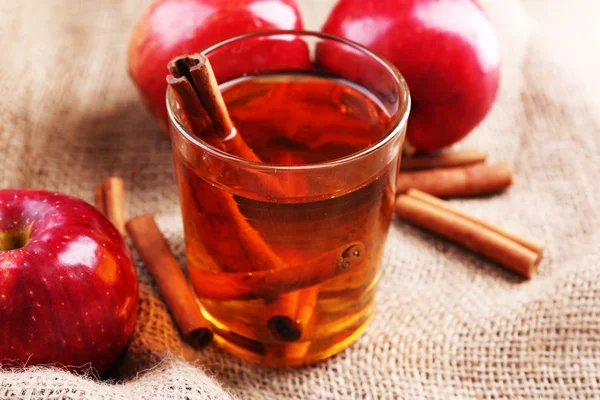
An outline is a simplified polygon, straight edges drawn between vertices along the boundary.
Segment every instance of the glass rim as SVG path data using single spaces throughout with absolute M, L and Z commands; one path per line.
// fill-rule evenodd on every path
M 365 148 L 343 157 L 312 164 L 293 165 L 273 164 L 248 160 L 221 150 L 198 138 L 192 133 L 176 118 L 168 100 L 171 89 L 167 87 L 166 103 L 169 120 L 173 123 L 179 133 L 189 142 L 214 156 L 227 161 L 236 163 L 256 170 L 271 171 L 297 171 L 314 170 L 343 165 L 362 159 L 382 148 L 394 139 L 407 122 L 411 105 L 411 99 L 408 86 L 403 76 L 393 64 L 369 49 L 353 41 L 321 32 L 306 30 L 266 30 L 239 35 L 223 40 L 200 51 L 204 55 L 209 56 L 210 52 L 239 41 L 254 37 L 272 37 L 288 35 L 307 36 L 338 42 L 351 47 L 365 54 L 383 65 L 393 78 L 399 90 L 400 107 L 392 117 L 393 123 L 382 138 Z

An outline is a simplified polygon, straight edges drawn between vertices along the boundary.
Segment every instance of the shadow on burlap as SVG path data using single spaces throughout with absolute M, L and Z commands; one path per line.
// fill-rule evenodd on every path
M 393 222 L 384 260 L 377 315 L 365 334 L 354 346 L 330 360 L 307 369 L 274 371 L 245 364 L 212 347 L 196 353 L 183 344 L 144 267 L 139 263 L 140 291 L 140 315 L 131 345 L 117 369 L 115 381 L 103 382 L 50 369 L 37 368 L 0 373 L 0 398 L 96 399 L 169 398 L 327 399 L 432 398 L 600 398 L 600 258 L 597 244 L 600 238 L 598 177 L 600 173 L 600 92 L 598 56 L 589 50 L 598 47 L 600 34 L 592 11 L 556 0 L 541 2 L 529 0 L 484 1 L 502 37 L 504 64 L 502 91 L 492 114 L 464 144 L 489 150 L 493 161 L 509 161 L 516 170 L 515 185 L 506 193 L 492 198 L 455 201 L 456 205 L 519 232 L 526 232 L 545 241 L 547 248 L 538 277 L 526 283 L 492 264 L 397 220 Z M 179 257 L 183 260 L 182 230 L 170 146 L 146 112 L 125 72 L 125 47 L 132 25 L 145 6 L 134 1 L 73 2 L 62 0 L 40 3 L 33 1 L 0 2 L 0 36 L 2 43 L 0 82 L 0 187 L 38 187 L 57 190 L 91 200 L 94 185 L 112 173 L 125 177 L 128 192 L 127 205 L 130 216 L 144 212 L 154 213 Z M 303 0 L 302 5 L 313 28 L 323 20 L 331 1 Z M 597 13 L 600 7 L 579 0 Z

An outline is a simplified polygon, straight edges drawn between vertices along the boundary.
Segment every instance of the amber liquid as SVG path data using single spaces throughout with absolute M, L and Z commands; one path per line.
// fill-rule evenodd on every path
M 326 358 L 340 351 L 357 339 L 373 314 L 375 290 L 380 273 L 379 265 L 392 214 L 397 158 L 359 185 L 349 188 L 336 176 L 337 182 L 329 182 L 326 173 L 322 178 L 283 186 L 290 195 L 289 199 L 277 199 L 254 192 L 248 193 L 242 188 L 226 188 L 212 184 L 199 172 L 175 156 L 185 230 L 189 274 L 193 285 L 202 285 L 200 273 L 204 271 L 231 273 L 264 269 L 251 259 L 235 264 L 227 262 L 228 253 L 238 251 L 235 237 L 215 243 L 219 227 L 207 223 L 207 214 L 224 211 L 210 202 L 231 195 L 239 211 L 252 228 L 277 255 L 289 265 L 296 266 L 350 243 L 359 242 L 364 245 L 366 261 L 360 267 L 322 283 L 293 293 L 299 305 L 309 301 L 307 321 L 300 339 L 290 343 L 275 338 L 267 326 L 269 299 L 221 301 L 200 298 L 203 313 L 213 326 L 218 345 L 244 359 L 270 366 L 296 366 Z M 390 118 L 370 94 L 344 81 L 308 75 L 272 75 L 265 77 L 242 78 L 221 88 L 233 121 L 245 140 L 264 163 L 301 165 L 325 162 L 357 153 L 382 139 L 389 128 Z M 323 186 L 340 188 L 326 193 L 322 191 Z M 361 172 L 348 170 L 349 174 Z

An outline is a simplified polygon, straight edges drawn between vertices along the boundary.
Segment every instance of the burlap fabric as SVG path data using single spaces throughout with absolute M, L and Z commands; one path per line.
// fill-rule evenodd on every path
M 394 221 L 387 246 L 376 318 L 359 341 L 346 352 L 311 368 L 279 372 L 245 364 L 212 347 L 196 353 L 183 344 L 142 264 L 139 269 L 141 295 L 139 320 L 130 348 L 119 367 L 116 381 L 107 383 L 46 368 L 0 373 L 0 399 L 109 399 L 166 398 L 215 399 L 237 397 L 245 399 L 514 398 L 600 398 L 600 226 L 598 178 L 600 174 L 600 29 L 597 24 L 600 6 L 590 0 L 486 0 L 485 5 L 500 34 L 505 58 L 501 95 L 489 119 L 465 142 L 488 150 L 493 160 L 506 160 L 516 168 L 516 183 L 507 193 L 492 198 L 455 201 L 457 206 L 543 240 L 547 247 L 538 277 L 526 283 L 492 264 L 410 226 Z M 182 232 L 175 179 L 169 144 L 145 110 L 125 72 L 125 49 L 131 28 L 148 1 L 122 0 L 82 1 L 0 1 L 0 187 L 41 187 L 65 192 L 91 200 L 94 185 L 108 175 L 117 174 L 126 178 L 128 214 L 154 213 L 177 253 L 182 257 Z M 333 0 L 305 0 L 301 2 L 309 27 L 318 28 Z

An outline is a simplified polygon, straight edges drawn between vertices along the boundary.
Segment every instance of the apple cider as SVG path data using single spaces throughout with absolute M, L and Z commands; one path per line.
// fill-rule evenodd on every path
M 314 295 L 309 325 L 298 340 L 291 342 L 277 340 L 269 330 L 266 317 L 266 299 L 219 301 L 200 297 L 203 311 L 214 326 L 219 343 L 242 357 L 276 365 L 291 365 L 324 358 L 346 346 L 355 339 L 373 313 L 373 299 L 379 272 L 379 264 L 393 210 L 394 186 L 398 161 L 395 157 L 374 176 L 360 186 L 315 196 L 311 185 L 322 186 L 324 182 L 295 179 L 292 183 L 281 182 L 284 198 L 274 199 L 259 192 L 246 193 L 242 190 L 215 186 L 180 160 L 176 162 L 184 221 L 189 274 L 193 284 L 202 285 L 201 271 L 248 272 L 262 270 L 251 258 L 239 258 L 244 264 L 232 265 L 219 261 L 228 258 L 216 253 L 235 251 L 229 246 L 239 246 L 236 241 L 214 244 L 215 235 L 202 213 L 211 212 L 203 204 L 222 200 L 221 191 L 226 191 L 234 200 L 249 229 L 253 230 L 288 267 L 297 266 L 348 244 L 361 243 L 368 259 L 357 268 L 325 282 L 298 290 L 298 303 Z M 281 165 L 307 165 L 339 159 L 373 145 L 385 135 L 390 118 L 371 96 L 348 82 L 307 75 L 275 75 L 275 76 L 243 78 L 222 87 L 223 96 L 236 127 L 253 150 L 265 163 Z M 334 264 L 338 258 L 337 253 L 330 260 Z
M 335 43 L 336 57 L 314 68 L 314 60 L 306 67 L 295 65 L 291 72 L 265 71 L 262 57 L 246 57 L 243 67 L 252 72 L 254 67 L 261 72 L 228 76 L 219 87 L 234 127 L 224 135 L 214 135 L 216 116 L 212 116 L 207 124 L 195 110 L 183 114 L 185 104 L 177 92 L 167 93 L 174 157 L 179 187 L 190 282 L 220 347 L 244 360 L 275 367 L 304 365 L 332 356 L 355 342 L 373 316 L 377 283 L 381 273 L 380 264 L 393 211 L 400 149 L 404 136 L 409 105 L 408 91 L 396 70 L 352 43 Z M 237 67 L 230 57 L 258 46 L 256 52 L 266 48 L 264 40 L 277 33 L 239 37 L 240 44 L 228 53 L 227 48 L 237 41 L 225 42 L 211 60 L 215 72 Z M 359 66 L 343 61 L 348 70 L 328 71 L 323 64 L 356 59 L 363 53 L 366 58 Z M 332 39 L 321 34 L 295 33 L 308 46 L 315 46 L 308 36 L 319 38 L 321 44 Z M 276 46 L 297 43 L 286 33 Z M 361 79 L 354 80 L 356 70 Z

